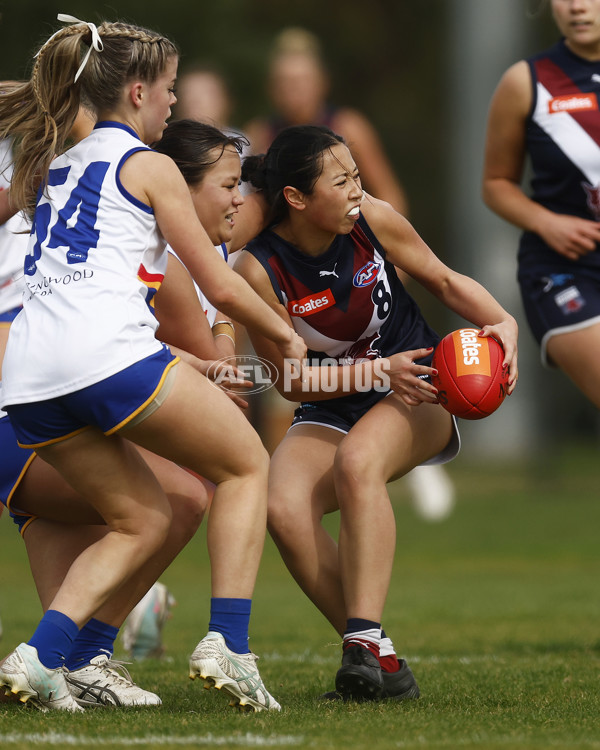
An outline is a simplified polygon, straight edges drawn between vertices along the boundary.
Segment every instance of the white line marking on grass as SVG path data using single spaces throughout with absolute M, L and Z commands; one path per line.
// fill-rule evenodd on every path
M 395 746 L 399 748 L 416 748 L 420 747 L 437 748 L 466 746 L 471 747 L 484 747 L 503 745 L 514 747 L 520 746 L 530 748 L 538 747 L 544 749 L 553 747 L 562 748 L 568 747 L 562 739 L 542 738 L 538 739 L 527 736 L 493 736 L 483 733 L 479 733 L 470 737 L 433 740 L 428 739 L 422 735 L 411 740 L 397 742 Z M 586 748 L 590 750 L 598 750 L 600 746 L 600 740 L 576 740 L 576 747 L 581 748 Z
M 340 660 L 339 654 L 337 648 L 341 649 L 341 643 L 338 648 L 336 643 L 336 652 L 332 650 L 324 656 L 311 650 L 307 649 L 302 652 L 287 654 L 275 651 L 267 654 L 263 653 L 261 657 L 263 660 L 276 661 L 296 661 L 301 663 L 316 664 L 330 664 Z
M 69 746 L 92 745 L 123 746 L 154 745 L 160 746 L 171 745 L 190 745 L 260 747 L 270 747 L 300 745 L 304 741 L 304 737 L 286 735 L 278 736 L 265 736 L 248 733 L 244 735 L 220 736 L 209 733 L 205 735 L 176 736 L 170 735 L 150 735 L 143 737 L 95 737 L 51 732 L 49 733 L 20 733 L 0 734 L 0 745 L 10 744 L 47 745 L 65 745 Z
M 339 662 L 341 651 L 341 644 L 330 644 L 337 649 L 324 655 L 308 649 L 302 652 L 287 654 L 278 652 L 262 653 L 262 659 L 272 661 L 294 661 L 311 664 L 331 664 Z M 417 655 L 409 655 L 401 654 L 402 657 L 412 664 L 435 664 L 454 663 L 467 664 L 501 662 L 503 658 L 493 654 L 477 654 L 473 655 L 463 654 L 421 657 Z
M 480 663 L 502 662 L 504 658 L 493 654 L 461 655 L 457 654 L 458 655 L 432 656 L 423 658 L 418 656 L 409 656 L 405 657 L 410 663 L 433 664 L 453 663 L 456 662 L 466 665 Z

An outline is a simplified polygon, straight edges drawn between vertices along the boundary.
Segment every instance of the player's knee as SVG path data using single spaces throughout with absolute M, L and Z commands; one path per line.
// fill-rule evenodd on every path
M 360 492 L 367 482 L 374 481 L 376 472 L 372 462 L 369 458 L 368 452 L 347 442 L 342 441 L 336 452 L 333 468 L 334 478 L 337 493 L 340 500 L 348 493 Z
M 163 546 L 167 539 L 170 531 L 172 520 L 172 511 L 170 506 L 166 503 L 159 508 L 153 509 L 148 509 L 145 514 L 145 518 L 138 528 L 138 537 L 145 550 L 151 554 L 157 551 Z
M 195 485 L 193 494 L 182 493 L 175 496 L 169 495 L 172 511 L 172 518 L 170 530 L 170 535 L 180 538 L 184 544 L 191 539 L 199 527 L 205 514 L 209 499 L 207 490 L 199 481 Z
M 285 543 L 286 545 L 295 538 L 302 536 L 300 529 L 302 521 L 294 510 L 294 507 L 283 494 L 278 494 L 277 496 L 273 495 L 269 497 L 267 513 L 267 524 L 269 532 L 276 543 Z
M 253 449 L 247 454 L 242 457 L 243 461 L 243 467 L 246 473 L 253 474 L 262 478 L 268 476 L 270 461 L 270 457 L 268 452 L 259 439 L 257 445 L 253 446 Z
M 285 533 L 285 529 L 288 523 L 287 505 L 281 495 L 273 496 L 268 497 L 267 514 L 267 520 L 268 530 L 274 538 L 278 538 L 281 534 Z

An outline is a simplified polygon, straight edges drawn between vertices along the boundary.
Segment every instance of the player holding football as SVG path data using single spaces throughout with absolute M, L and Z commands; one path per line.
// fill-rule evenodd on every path
M 518 252 L 518 279 L 528 323 L 541 349 L 542 362 L 560 368 L 596 407 L 600 407 L 600 222 L 600 116 L 598 94 L 600 90 L 600 0 L 552 0 L 551 6 L 554 19 L 562 38 L 551 48 L 511 66 L 504 74 L 493 96 L 489 114 L 483 180 L 483 197 L 488 206 L 503 218 L 523 230 Z M 526 157 L 530 160 L 533 172 L 532 195 L 528 197 L 521 186 Z
M 437 403 L 436 390 L 430 383 L 432 350 L 439 340 L 398 278 L 394 267 L 402 269 L 439 298 L 445 305 L 503 343 L 511 393 L 517 380 L 517 323 L 479 283 L 448 268 L 431 251 L 406 220 L 389 205 L 363 194 L 357 167 L 342 138 L 324 126 L 298 126 L 282 131 L 264 156 L 246 158 L 241 176 L 263 190 L 271 210 L 270 226 L 244 250 L 235 267 L 283 319 L 294 326 L 308 344 L 310 360 L 335 359 L 341 365 L 307 367 L 304 379 L 277 379 L 284 397 L 301 402 L 291 428 L 272 457 L 269 488 L 269 527 L 284 560 L 298 584 L 344 638 L 342 665 L 336 676 L 336 689 L 343 698 L 416 697 L 419 690 L 404 660 L 398 661 L 388 638 L 382 641 L 381 620 L 390 580 L 396 540 L 394 516 L 385 484 L 422 463 L 449 461 L 458 452 L 458 436 L 453 418 Z M 264 336 L 249 327 L 256 351 L 283 371 L 282 358 Z M 320 523 L 324 514 L 341 510 L 339 548 Z M 381 367 L 385 366 L 390 387 L 359 392 L 366 381 L 382 386 Z
M 410 214 L 406 190 L 397 177 L 375 127 L 363 113 L 352 107 L 334 105 L 330 97 L 331 82 L 320 39 L 309 30 L 295 25 L 284 29 L 275 36 L 269 57 L 267 92 L 273 114 L 268 118 L 253 118 L 243 129 L 250 141 L 251 153 L 264 153 L 279 131 L 290 125 L 326 125 L 352 145 L 353 156 L 361 173 L 361 179 L 366 190 L 372 195 L 391 204 L 394 208 L 408 218 Z M 455 488 L 442 464 L 416 467 L 404 477 L 412 498 L 413 505 L 418 514 L 429 521 L 441 521 L 451 513 L 455 502 Z M 294 406 L 288 404 L 290 417 Z

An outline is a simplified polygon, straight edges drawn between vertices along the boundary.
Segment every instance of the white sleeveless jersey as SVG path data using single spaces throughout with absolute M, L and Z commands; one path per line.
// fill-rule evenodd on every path
M 25 284 L 24 307 L 12 325 L 3 366 L 1 406 L 53 398 L 95 384 L 161 349 L 154 334 L 158 324 L 148 304 L 166 269 L 165 243 L 159 232 L 152 209 L 127 193 L 120 182 L 119 173 L 124 161 L 136 151 L 148 149 L 131 129 L 120 123 L 100 122 L 91 134 L 52 163 L 45 192 L 39 196 L 24 271 Z M 145 274 L 145 267 L 153 269 L 153 274 Z
M 31 225 L 20 212 L 0 226 L 0 313 L 4 313 L 18 307 L 22 304 L 23 292 L 23 265 L 28 246 L 28 242 Z
M 214 326 L 217 314 L 217 310 L 207 298 L 202 291 L 196 282 L 193 279 L 194 286 L 198 296 L 201 305 L 206 315 L 210 327 Z M 223 244 L 215 246 L 216 251 L 221 255 L 226 262 L 228 261 L 228 252 L 225 243 L 221 243 Z M 169 251 L 173 253 L 179 260 L 181 260 L 169 245 L 168 247 Z
M 0 225 L 0 314 L 20 306 L 22 302 L 22 293 L 23 262 L 27 249 L 29 232 L 31 227 L 30 222 L 20 212 Z M 4 190 L 9 188 L 12 174 L 12 144 L 11 139 L 2 139 L 0 143 L 0 189 Z

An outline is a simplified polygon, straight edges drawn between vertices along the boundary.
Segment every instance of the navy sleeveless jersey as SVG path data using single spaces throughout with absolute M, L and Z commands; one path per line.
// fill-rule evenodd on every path
M 310 363 L 331 358 L 348 365 L 405 351 L 437 345 L 439 337 L 427 324 L 415 302 L 405 290 L 392 264 L 385 259 L 385 251 L 361 215 L 350 234 L 337 236 L 328 250 L 317 257 L 307 256 L 270 230 L 266 230 L 246 246 L 246 250 L 256 257 L 268 274 L 277 297 L 290 314 L 295 330 L 306 341 Z M 365 394 L 356 394 L 342 398 L 351 402 L 361 400 Z M 331 399 L 339 403 L 343 399 Z
M 533 91 L 532 109 L 527 121 L 526 148 L 532 167 L 531 198 L 554 212 L 568 214 L 596 221 L 600 220 L 600 115 L 598 93 L 600 89 L 600 61 L 593 62 L 580 58 L 569 50 L 563 40 L 549 49 L 527 60 L 532 77 Z M 519 252 L 520 264 L 530 267 L 549 262 L 572 263 L 550 249 L 537 234 L 526 232 L 522 237 Z M 600 255 L 597 250 L 579 259 L 578 266 L 600 267 Z

